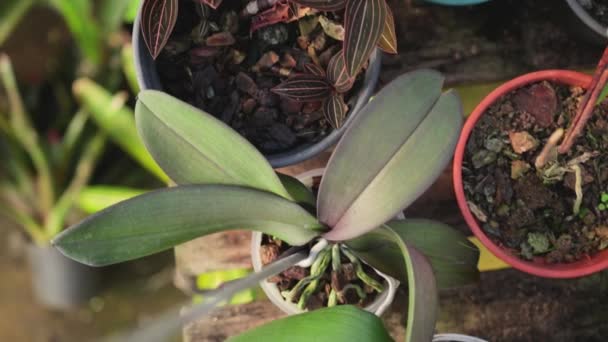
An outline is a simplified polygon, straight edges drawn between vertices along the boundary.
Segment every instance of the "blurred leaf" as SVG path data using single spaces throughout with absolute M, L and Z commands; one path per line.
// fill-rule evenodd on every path
M 602 91 L 599 96 L 598 99 L 597 104 L 599 104 L 603 102 L 608 96 L 608 84 Z M 1 39 L 0 41 L 1 43 Z
M 232 129 L 212 116 L 165 93 L 147 90 L 140 93 L 136 107 L 136 121 L 139 132 L 147 148 L 158 163 L 177 184 L 230 184 L 247 186 L 275 193 L 286 198 L 291 198 L 272 168 L 258 150 Z
M 277 173 L 280 180 L 292 199 L 297 203 L 302 204 L 310 205 L 314 208 L 316 201 L 313 193 L 303 184 L 297 179 L 288 175 Z
M 124 18 L 123 18 L 126 23 L 131 24 L 134 22 L 140 7 L 140 4 L 142 0 L 130 0 L 129 6 L 127 8 L 125 12 Z
M 268 192 L 243 187 L 222 185 L 191 185 L 170 188 L 151 192 L 117 204 L 88 218 L 59 235 L 52 243 L 65 255 L 86 265 L 101 266 L 139 258 L 159 252 L 201 236 L 232 229 L 243 229 L 258 230 L 278 237 L 293 246 L 302 245 L 314 238 L 323 227 L 316 219 L 298 205 Z
M 327 68 L 327 77 L 329 81 L 334 87 L 336 91 L 340 93 L 344 93 L 351 89 L 354 83 L 355 79 L 354 77 L 350 77 L 346 69 L 343 52 L 341 49 L 340 51 L 331 58 Z
M 141 23 L 141 31 L 145 42 L 153 58 L 156 59 L 166 44 L 172 32 L 176 22 L 178 14 L 178 0 L 145 0 L 142 6 Z
M 254 341 L 291 342 L 299 342 L 320 341 L 343 342 L 361 341 L 386 342 L 393 341 L 384 326 L 381 319 L 371 313 L 349 305 L 331 307 L 280 319 L 246 332 L 238 336 L 228 339 L 229 342 L 250 342 Z M 425 341 L 423 340 L 411 340 L 415 341 Z
M 93 3 L 89 0 L 49 0 L 50 4 L 60 13 L 70 30 L 83 53 L 91 64 L 98 66 L 101 62 L 102 36 L 98 25 L 93 15 Z
M 321 101 L 327 98 L 330 94 L 331 86 L 324 77 L 311 74 L 304 74 L 292 77 L 271 89 L 272 92 L 286 98 L 301 102 L 310 102 Z
M 385 5 L 387 9 L 387 20 L 385 20 L 384 25 L 383 31 L 378 43 L 378 47 L 383 51 L 390 54 L 398 54 L 397 45 L 397 40 L 395 30 L 395 25 L 393 13 L 387 3 L 385 1 Z
M 407 271 L 408 278 L 407 282 L 409 303 L 408 309 L 405 341 L 432 341 L 437 318 L 439 301 L 437 288 L 432 268 L 426 258 L 418 251 L 414 248 L 408 245 L 398 233 L 388 228 L 387 230 L 392 236 L 393 241 L 400 247 Z
M 443 78 L 439 73 L 429 70 L 420 70 L 400 76 L 380 91 L 374 99 L 364 107 L 337 146 L 329 162 L 319 190 L 317 207 L 320 220 L 333 229 L 325 237 L 334 241 L 351 239 L 375 228 L 393 217 L 410 204 L 427 189 L 440 174 L 450 160 L 461 128 L 462 116 L 459 98 L 452 90 L 441 95 Z
M 479 251 L 475 245 L 470 242 L 464 234 L 440 222 L 422 219 L 407 219 L 388 222 L 385 226 L 390 228 L 398 234 L 407 244 L 416 248 L 429 259 L 435 273 L 438 287 L 443 289 L 466 285 L 479 280 L 477 265 L 479 258 Z M 403 262 L 399 257 L 401 253 L 399 246 L 393 242 L 392 236 L 387 232 L 386 228 L 378 228 L 358 238 L 348 241 L 347 245 L 359 256 L 375 268 L 404 282 L 408 280 Z
M 167 182 L 168 178 L 152 158 L 137 134 L 133 112 L 128 107 L 122 106 L 118 108 L 113 104 L 112 95 L 103 88 L 92 81 L 88 79 L 79 79 L 74 84 L 73 88 L 75 95 L 79 101 L 88 111 L 93 119 L 101 129 L 107 133 L 110 138 L 143 167 L 149 171 L 162 181 Z
M 128 43 L 123 45 L 121 53 L 122 67 L 124 73 L 132 92 L 136 94 L 140 92 L 140 88 L 138 83 L 135 69 L 135 65 L 133 47 L 131 43 Z
M 35 4 L 36 0 L 3 0 L 0 4 L 0 46 L 3 45 L 6 40 L 10 35 L 21 20 L 33 5 Z
M 245 277 L 251 273 L 251 269 L 238 268 L 240 269 L 221 270 L 208 272 L 197 275 L 196 280 L 196 288 L 199 290 L 212 290 L 217 288 L 226 282 Z M 256 298 L 256 289 L 248 289 L 234 295 L 227 304 L 243 304 L 253 302 Z M 205 295 L 195 295 L 193 299 L 195 304 L 200 303 L 205 299 Z
M 144 190 L 128 188 L 127 187 L 109 186 L 89 186 L 82 190 L 77 201 L 78 207 L 89 214 L 95 213 L 104 209 L 110 206 L 145 193 Z
M 382 34 L 387 16 L 387 7 L 384 0 L 361 0 L 357 1 L 348 1 L 345 14 L 345 29 L 344 52 L 345 63 L 347 71 L 350 76 L 355 77 L 369 58 L 371 54 L 376 47 Z
M 326 11 L 337 11 L 345 8 L 347 0 L 292 0 L 290 1 L 302 6 L 309 7 L 319 10 Z
M 101 28 L 106 35 L 114 32 L 118 30 L 123 23 L 123 19 L 127 10 L 130 5 L 131 7 L 132 0 L 103 0 L 100 5 L 99 16 Z

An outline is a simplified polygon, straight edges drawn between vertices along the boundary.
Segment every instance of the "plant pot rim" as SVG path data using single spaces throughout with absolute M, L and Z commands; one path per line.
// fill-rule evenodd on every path
M 363 83 L 357 95 L 356 101 L 353 107 L 349 110 L 347 118 L 342 127 L 333 130 L 321 140 L 311 145 L 303 145 L 297 146 L 288 151 L 268 155 L 264 155 L 273 168 L 278 168 L 293 165 L 312 158 L 334 146 L 372 96 L 377 84 L 380 75 L 381 63 L 381 54 L 380 50 L 376 48 L 370 57 L 369 62 L 369 66 L 365 73 Z M 155 63 L 148 52 L 140 30 L 142 1 L 133 25 L 132 40 L 135 68 L 137 80 L 141 90 L 158 90 L 163 91 L 163 87 L 155 67 Z
M 546 264 L 540 262 L 526 261 L 512 254 L 492 241 L 481 228 L 468 206 L 464 190 L 462 178 L 462 164 L 468 139 L 477 122 L 487 109 L 499 99 L 514 90 L 530 84 L 546 80 L 573 86 L 587 87 L 591 80 L 591 76 L 577 72 L 565 70 L 544 70 L 523 75 L 505 83 L 490 93 L 475 109 L 465 122 L 456 148 L 453 167 L 453 176 L 454 188 L 459 208 L 466 222 L 476 237 L 497 257 L 519 270 L 533 275 L 550 278 L 573 278 L 585 276 L 608 268 L 608 250 L 600 251 L 587 259 L 577 261 L 572 263 Z
M 608 26 L 604 26 L 583 8 L 577 0 L 565 0 L 570 8 L 575 14 L 583 23 L 597 34 L 604 38 L 608 38 Z

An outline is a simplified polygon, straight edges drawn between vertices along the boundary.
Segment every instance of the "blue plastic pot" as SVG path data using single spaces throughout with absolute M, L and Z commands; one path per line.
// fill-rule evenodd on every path
M 373 94 L 379 78 L 381 66 L 381 54 L 377 48 L 370 58 L 369 62 L 369 66 L 364 77 L 364 81 L 358 93 L 349 103 L 351 109 L 345 123 L 340 129 L 334 130 L 321 140 L 313 144 L 298 146 L 289 151 L 277 154 L 265 155 L 270 164 L 275 168 L 277 168 L 293 165 L 314 157 L 335 145 L 346 130 Z M 142 90 L 150 89 L 155 90 L 164 90 L 156 69 L 155 63 L 148 51 L 141 33 L 140 26 L 140 22 L 141 8 L 134 23 L 133 29 L 132 40 L 134 51 L 136 72 L 139 85 Z
M 474 5 L 482 3 L 489 1 L 490 0 L 425 0 L 428 2 L 444 5 L 453 6 L 459 6 Z

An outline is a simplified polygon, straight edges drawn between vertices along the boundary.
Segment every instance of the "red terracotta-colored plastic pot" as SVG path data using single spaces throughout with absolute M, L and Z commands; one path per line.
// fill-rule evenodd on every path
M 552 278 L 573 278 L 588 275 L 608 268 L 608 249 L 582 260 L 573 263 L 551 264 L 545 263 L 541 258 L 533 261 L 522 260 L 507 249 L 494 243 L 483 231 L 467 205 L 462 179 L 462 164 L 468 139 L 476 123 L 487 109 L 500 98 L 514 90 L 530 84 L 545 80 L 575 86 L 587 87 L 591 80 L 590 76 L 576 72 L 563 70 L 547 70 L 523 75 L 504 84 L 488 95 L 475 109 L 464 125 L 455 153 L 453 178 L 456 196 L 461 211 L 468 225 L 475 235 L 489 251 L 516 269 L 538 276 Z

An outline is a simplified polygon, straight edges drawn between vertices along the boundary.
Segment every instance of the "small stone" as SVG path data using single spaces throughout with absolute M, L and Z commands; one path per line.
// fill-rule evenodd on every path
M 252 113 L 257 105 L 257 101 L 256 100 L 252 98 L 249 98 L 242 102 L 241 109 L 244 113 L 248 115 Z
M 296 142 L 297 138 L 293 132 L 286 125 L 282 124 L 274 124 L 269 128 L 269 133 L 272 138 L 280 144 L 286 148 L 290 147 Z
M 597 236 L 601 238 L 602 239 L 608 239 L 608 226 L 599 226 L 594 229 L 594 230 Z
M 289 53 L 285 53 L 282 57 L 280 61 L 281 66 L 287 68 L 294 68 L 297 64 L 297 62 L 295 58 Z
M 282 273 L 284 277 L 294 280 L 300 280 L 304 278 L 309 275 L 309 270 L 298 266 L 293 266 Z
M 256 32 L 258 39 L 265 43 L 269 45 L 278 45 L 286 43 L 289 38 L 289 33 L 286 25 L 281 23 L 279 24 L 272 25 L 260 29 Z
M 259 91 L 256 95 L 256 97 L 260 105 L 268 107 L 274 107 L 278 104 L 279 100 L 279 96 L 275 94 L 268 89 L 264 89 Z
M 481 150 L 476 153 L 472 156 L 472 161 L 474 168 L 478 169 L 485 166 L 489 165 L 495 162 L 497 158 L 497 157 L 496 153 L 491 151 L 485 150 Z
M 206 41 L 206 45 L 212 47 L 222 47 L 234 45 L 236 41 L 233 35 L 229 32 L 219 32 L 207 37 Z
M 484 222 L 484 223 L 488 221 L 488 217 L 482 209 L 478 207 L 475 203 L 468 201 L 467 202 L 468 206 L 471 211 L 473 214 L 480 222 Z
M 272 125 L 276 119 L 278 115 L 277 110 L 273 108 L 263 107 L 259 107 L 255 112 L 252 119 L 254 127 L 264 127 Z
M 543 82 L 520 90 L 514 96 L 513 100 L 518 110 L 531 114 L 535 119 L 537 124 L 542 127 L 549 127 L 554 121 L 553 117 L 557 111 L 558 106 L 558 102 L 556 93 L 552 86 L 547 82 Z
M 530 170 L 531 166 L 527 163 L 525 161 L 519 160 L 515 160 L 511 162 L 511 178 L 515 180 L 516 180 L 522 177 L 526 172 Z
M 539 143 L 536 139 L 527 132 L 523 131 L 521 132 L 509 132 L 509 136 L 512 147 L 515 153 L 521 154 L 534 149 L 538 147 Z
M 556 248 L 560 250 L 567 251 L 571 249 L 572 247 L 572 236 L 567 234 L 563 234 L 556 240 L 555 244 Z
M 543 233 L 532 232 L 528 234 L 527 242 L 532 248 L 534 254 L 542 254 L 548 252 L 550 245 L 549 238 L 548 240 L 547 236 Z
M 498 216 L 503 217 L 505 217 L 509 215 L 510 209 L 509 205 L 505 204 L 503 204 L 499 206 L 496 212 Z
M 284 97 L 280 99 L 280 107 L 282 112 L 288 114 L 299 114 L 302 108 L 303 104 L 302 102 L 297 101 L 289 99 L 289 98 Z
M 258 61 L 256 64 L 254 69 L 259 70 L 269 69 L 279 61 L 279 56 L 274 51 L 270 51 L 262 55 L 262 56 Z
M 239 90 L 251 96 L 255 97 L 257 94 L 259 90 L 257 85 L 253 79 L 246 74 L 242 72 L 241 72 L 237 75 L 236 80 L 236 85 Z
M 492 138 L 487 140 L 486 140 L 484 145 L 487 150 L 498 153 L 501 151 L 504 145 L 503 141 L 497 138 Z

